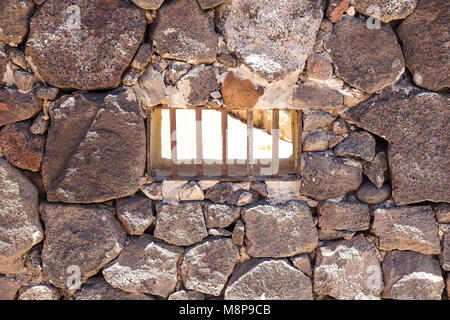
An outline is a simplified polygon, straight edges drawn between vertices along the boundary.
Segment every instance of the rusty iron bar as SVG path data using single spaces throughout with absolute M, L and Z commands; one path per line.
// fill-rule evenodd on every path
M 273 109 L 272 116 L 272 175 L 276 178 L 279 174 L 279 110 L 277 109 Z
M 171 173 L 173 178 L 175 178 L 178 176 L 177 155 L 177 147 L 176 126 L 176 109 L 170 109 L 170 121 L 171 143 Z
M 228 156 L 227 150 L 228 144 L 227 138 L 228 122 L 228 117 L 227 119 L 228 114 L 226 110 L 222 110 L 221 113 L 221 118 L 222 138 L 222 176 L 226 177 L 227 175 L 228 177 L 228 160 L 227 162 Z
M 196 167 L 197 165 L 196 172 L 197 176 L 203 176 L 203 150 L 202 119 L 202 112 L 199 108 L 195 110 L 196 114 Z
M 253 110 L 248 110 L 247 113 L 247 157 L 246 161 L 247 167 L 247 176 L 253 176 L 254 172 L 253 171 L 253 123 Z

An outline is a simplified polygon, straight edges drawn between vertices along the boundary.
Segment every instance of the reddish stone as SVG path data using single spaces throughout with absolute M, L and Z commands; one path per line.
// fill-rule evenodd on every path
M 42 111 L 42 102 L 33 94 L 21 94 L 18 90 L 10 89 L 0 89 L 0 126 L 10 123 L 26 120 L 33 117 L 38 114 L 41 109 Z
M 340 20 L 343 14 L 343 13 L 347 11 L 349 7 L 349 0 L 330 0 L 328 6 L 326 13 L 326 15 L 331 22 L 336 22 Z
M 34 171 L 38 171 L 40 167 L 43 157 L 45 141 L 45 137 L 40 135 L 34 135 L 29 131 L 31 124 L 30 122 L 20 122 L 6 125 L 0 132 L 0 145 L 3 151 L 4 157 L 12 164 L 17 167 Z
M 232 72 L 229 72 L 226 77 L 222 87 L 222 97 L 226 106 L 236 108 L 250 108 L 254 106 L 257 102 L 260 96 L 264 95 L 264 89 L 260 86 L 255 86 L 250 80 L 246 79 L 241 79 Z

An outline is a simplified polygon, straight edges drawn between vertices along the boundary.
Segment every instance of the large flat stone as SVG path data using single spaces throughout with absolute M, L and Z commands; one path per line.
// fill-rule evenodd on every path
M 75 300 L 155 300 L 150 296 L 145 294 L 137 293 L 132 293 L 128 292 L 115 288 L 110 285 L 101 277 L 94 278 L 90 278 L 74 295 Z
M 22 173 L 11 165 L 5 160 L 0 158 L 0 263 L 0 273 L 7 274 L 15 274 L 20 273 L 23 269 L 22 255 L 24 254 L 43 239 L 44 235 L 39 219 L 38 208 L 38 191 L 35 185 L 28 180 Z
M 169 243 L 180 246 L 188 246 L 201 241 L 208 235 L 203 214 L 201 202 L 175 202 L 171 203 L 156 203 L 156 210 L 157 215 L 156 226 L 154 232 L 155 237 L 163 240 Z
M 158 54 L 165 58 L 184 61 L 196 65 L 202 63 L 211 63 L 215 61 L 218 50 L 218 37 L 214 30 L 214 28 L 207 16 L 200 8 L 196 0 L 177 0 L 169 2 L 167 0 L 161 7 L 158 12 L 158 17 L 152 25 L 149 39 L 153 41 L 154 49 Z
M 233 271 L 236 263 L 239 257 L 238 251 L 230 238 L 218 237 L 210 237 L 186 250 L 181 267 L 181 274 L 185 288 L 198 291 L 216 296 L 220 295 L 229 277 Z
M 330 296 L 342 300 L 354 300 L 379 299 L 383 288 L 383 281 L 380 263 L 381 263 L 381 257 L 375 246 L 362 235 L 359 235 L 350 240 L 342 240 L 319 248 L 314 271 L 314 289 L 317 293 Z
M 42 217 L 45 225 L 45 239 L 42 254 L 43 274 L 54 286 L 73 292 L 90 277 L 94 275 L 104 266 L 118 256 L 124 245 L 126 233 L 120 223 L 115 219 L 112 208 L 102 205 L 81 205 L 51 204 L 45 203 L 43 207 Z
M 11 165 L 5 160 L 0 158 L 0 273 L 5 274 L 16 274 L 22 271 L 23 265 L 21 259 L 24 254 L 43 239 L 44 235 L 39 219 L 38 208 L 38 191 L 35 185 L 30 182 L 22 173 Z
M 450 202 L 450 190 L 447 186 L 449 173 L 448 151 L 450 147 L 450 131 L 449 127 L 450 113 L 450 99 L 448 95 L 429 92 L 412 87 L 405 87 L 405 89 L 387 89 L 369 100 L 349 109 L 344 116 L 359 126 L 389 141 L 388 155 L 393 197 L 396 204 L 401 205 L 425 201 L 442 202 Z
M 19 45 L 25 38 L 28 32 L 28 28 L 29 18 L 36 4 L 31 0 L 4 0 L 0 2 L 0 41 L 15 46 Z
M 425 254 L 439 254 L 441 251 L 438 232 L 438 226 L 433 212 L 430 206 L 416 206 L 412 207 L 403 207 L 383 209 L 376 209 L 374 212 L 374 220 L 372 226 L 372 230 L 380 239 L 379 249 L 383 250 L 407 250 L 416 251 Z
M 17 122 L 29 119 L 33 117 L 39 113 L 42 109 L 42 101 L 35 96 L 35 95 L 31 93 L 25 94 L 20 93 L 18 90 L 7 88 L 3 89 L 0 89 L 0 126 L 10 123 Z
M 174 291 L 177 281 L 177 266 L 184 249 L 178 247 L 166 244 L 161 241 L 155 239 L 151 236 L 146 234 L 131 240 L 120 254 L 119 257 L 104 268 L 103 274 L 107 282 L 114 287 L 132 293 L 145 293 L 157 295 L 166 298 Z
M 280 79 L 290 73 L 303 70 L 307 58 L 310 54 L 323 16 L 322 1 L 316 0 L 294 1 L 285 1 L 281 3 L 276 0 L 232 0 L 224 3 L 216 9 L 216 25 L 224 36 L 229 51 L 234 52 L 242 62 L 252 70 L 268 80 L 275 80 Z
M 417 5 L 413 13 L 408 16 L 400 25 L 397 29 L 397 34 L 402 44 L 403 53 L 406 61 L 406 65 L 413 75 L 414 82 L 419 86 L 427 89 L 435 91 L 450 87 L 450 56 L 448 44 L 450 40 L 450 26 L 448 14 L 450 10 L 450 2 L 438 0 L 420 0 Z
M 140 109 L 132 89 L 120 88 L 108 93 L 76 93 L 63 97 L 55 102 L 50 108 L 51 125 L 48 133 L 42 171 L 45 186 L 48 200 L 77 203 L 101 202 L 134 194 L 140 187 L 140 180 L 144 173 L 146 154 L 145 129 Z
M 366 24 L 366 20 L 354 17 L 345 16 L 334 25 L 332 33 L 325 41 L 324 45 L 326 49 L 330 51 L 337 76 L 352 86 L 358 89 L 369 93 L 373 93 L 393 84 L 401 75 L 404 72 L 405 64 L 401 49 L 395 34 L 389 25 L 382 24 L 379 29 L 369 29 Z
M 357 231 L 369 229 L 370 219 L 369 206 L 362 203 L 346 203 L 324 202 L 320 202 L 317 207 L 317 209 L 319 220 L 318 225 L 320 228 L 338 230 Z
M 385 288 L 383 295 L 384 298 L 403 300 L 441 300 L 441 296 L 444 288 L 444 280 L 442 276 L 438 261 L 430 255 L 425 255 L 411 251 L 393 251 L 387 253 L 383 261 L 383 269 Z
M 111 0 L 106 2 L 99 0 L 77 0 L 69 2 L 62 0 L 52 0 L 44 3 L 33 16 L 30 23 L 30 31 L 27 42 L 26 54 L 30 56 L 44 80 L 54 86 L 61 88 L 87 90 L 116 88 L 120 85 L 122 75 L 132 60 L 143 39 L 147 23 L 144 12 L 127 1 L 123 0 Z
M 343 195 L 358 188 L 362 181 L 362 165 L 358 161 L 348 158 L 340 157 L 336 157 L 327 153 L 310 152 L 303 155 L 304 159 L 304 165 L 302 171 L 302 177 L 300 187 L 300 193 L 311 197 L 318 200 L 323 200 L 338 197 Z
M 262 259 L 255 259 L 246 261 L 238 266 L 232 276 L 225 292 L 225 300 L 260 300 L 264 299 L 269 300 L 313 300 L 311 279 L 302 272 L 290 265 L 286 259 L 274 260 Z
M 311 252 L 318 246 L 318 235 L 312 217 L 310 209 L 304 202 L 298 201 L 289 201 L 274 205 L 258 204 L 245 208 L 242 214 L 242 219 L 245 225 L 245 241 L 248 254 L 254 257 L 287 257 L 302 253 Z

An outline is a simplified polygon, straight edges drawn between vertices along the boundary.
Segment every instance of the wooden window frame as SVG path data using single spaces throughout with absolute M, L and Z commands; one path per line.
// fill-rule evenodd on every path
M 253 109 L 245 109 L 247 111 L 247 145 L 246 176 L 231 176 L 228 174 L 227 151 L 228 144 L 227 137 L 227 129 L 228 125 L 227 116 L 230 111 L 235 110 L 244 110 L 244 109 L 232 108 L 196 107 L 184 107 L 176 108 L 161 105 L 147 108 L 147 163 L 146 176 L 148 182 L 168 180 L 189 180 L 193 181 L 206 180 L 214 180 L 232 182 L 255 181 L 293 181 L 301 179 L 301 164 L 303 121 L 302 109 L 288 109 L 292 115 L 292 141 L 294 153 L 294 167 L 295 174 L 281 175 L 277 171 L 270 175 L 259 176 L 254 175 L 253 164 L 253 155 L 251 151 L 253 148 Z M 187 109 L 195 109 L 196 129 L 196 174 L 192 176 L 182 176 L 178 174 L 177 156 L 176 151 L 177 141 L 175 132 L 176 130 L 176 110 L 185 110 Z M 202 132 L 202 110 L 213 110 L 221 112 L 222 134 L 222 174 L 219 176 L 204 175 Z M 165 109 L 170 111 L 171 153 L 171 176 L 152 176 L 152 119 L 155 109 Z M 279 164 L 279 130 L 272 130 L 272 163 Z M 279 129 L 279 111 L 282 109 L 267 109 L 273 111 L 272 122 L 272 129 Z

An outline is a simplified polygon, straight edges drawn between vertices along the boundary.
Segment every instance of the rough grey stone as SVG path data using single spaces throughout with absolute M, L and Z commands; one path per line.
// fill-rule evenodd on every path
M 412 87 L 387 89 L 367 101 L 361 103 L 345 112 L 344 116 L 361 127 L 389 141 L 388 155 L 393 197 L 396 204 L 401 205 L 425 201 L 444 202 L 450 202 L 450 190 L 447 186 L 449 173 L 448 154 L 450 139 L 449 121 L 450 117 L 450 99 L 448 95 L 433 93 Z
M 400 25 L 397 29 L 397 34 L 402 44 L 403 53 L 405 58 L 407 67 L 412 73 L 414 82 L 419 86 L 430 90 L 437 91 L 450 87 L 450 54 L 448 48 L 448 44 L 450 40 L 450 25 L 448 22 L 448 13 L 450 10 L 450 2 L 438 0 L 420 0 L 415 9 Z
M 387 184 L 383 184 L 379 189 L 369 181 L 366 181 L 356 190 L 355 195 L 359 200 L 365 203 L 372 204 L 378 204 L 382 203 L 390 197 L 391 191 L 391 187 Z
M 336 75 L 352 86 L 356 88 L 369 93 L 373 93 L 394 83 L 401 75 L 404 72 L 405 64 L 401 49 L 394 32 L 389 25 L 382 24 L 380 29 L 369 29 L 366 24 L 366 20 L 354 17 L 345 16 L 334 25 L 332 33 L 325 41 L 324 45 L 326 49 L 330 51 L 335 68 Z
M 388 169 L 388 165 L 387 154 L 384 152 L 378 152 L 372 162 L 365 162 L 363 165 L 363 172 L 366 176 L 377 188 L 381 188 L 385 180 L 385 173 Z
M 381 268 L 380 264 L 381 258 L 379 253 L 375 246 L 362 235 L 359 235 L 350 240 L 342 240 L 319 248 L 316 263 L 314 270 L 314 289 L 317 293 L 330 296 L 342 300 L 354 300 L 379 299 L 383 288 L 383 282 Z
M 38 212 L 38 191 L 35 185 L 30 182 L 23 174 L 12 166 L 5 160 L 0 158 L 0 244 L 0 273 L 7 274 L 16 274 L 22 271 L 23 267 L 21 260 L 22 255 L 24 254 L 43 239 L 44 234 L 40 222 Z
M 298 109 L 303 108 L 313 108 L 322 109 L 328 111 L 339 111 L 343 106 L 343 95 L 338 91 L 330 88 L 325 85 L 318 84 L 314 82 L 303 82 L 295 89 L 293 97 L 293 107 Z
M 311 279 L 303 273 L 289 264 L 286 259 L 275 260 L 263 259 L 255 259 L 246 261 L 237 266 L 225 291 L 225 300 L 259 300 L 263 299 L 272 300 L 313 300 Z
M 439 265 L 438 261 L 431 256 L 411 251 L 391 251 L 386 254 L 383 263 L 383 270 L 385 286 L 383 297 L 387 298 L 403 300 L 440 300 L 444 287 L 444 282 Z
M 194 291 L 180 290 L 182 291 L 179 291 L 175 292 L 168 297 L 168 300 L 205 300 L 205 295 L 202 293 Z
M 309 258 L 308 254 L 304 253 L 296 256 L 290 257 L 290 259 L 293 265 L 298 269 L 310 277 L 312 276 L 312 271 L 310 258 Z
M 236 221 L 239 217 L 242 209 L 239 207 L 232 206 L 224 204 L 205 203 L 203 207 L 206 224 L 207 228 L 214 228 L 216 227 L 223 228 L 227 227 Z
M 355 10 L 367 16 L 373 16 L 385 23 L 386 23 L 392 20 L 403 19 L 412 13 L 416 7 L 418 0 L 359 0 L 355 1 Z M 376 6 L 379 11 L 378 13 L 372 8 Z
M 45 203 L 43 207 L 42 218 L 45 225 L 45 238 L 42 255 L 43 271 L 45 278 L 58 288 L 63 288 L 70 292 L 74 292 L 79 284 L 83 284 L 90 277 L 94 275 L 105 265 L 118 256 L 124 245 L 126 233 L 119 222 L 115 219 L 112 209 L 104 205 L 81 205 L 51 204 Z M 73 279 L 79 270 L 79 283 Z
M 152 182 L 154 183 L 145 184 L 141 186 L 140 190 L 148 197 L 152 200 L 163 200 L 162 189 L 162 183 L 160 182 Z
M 306 135 L 303 142 L 303 148 L 302 150 L 306 152 L 313 151 L 324 151 L 328 149 L 329 138 L 330 140 L 331 138 L 331 134 L 323 130 L 318 129 L 320 130 L 315 130 L 308 133 Z
M 37 285 L 31 285 L 22 287 L 19 291 L 18 296 L 18 300 L 60 300 L 60 295 L 58 291 L 55 287 L 47 284 L 39 284 Z
M 372 161 L 375 156 L 375 150 L 376 142 L 374 137 L 370 133 L 363 131 L 351 132 L 348 137 L 340 143 L 334 148 L 333 153 L 337 156 L 348 156 L 362 159 L 368 161 Z
M 372 227 L 372 231 L 379 237 L 380 241 L 379 248 L 382 250 L 407 250 L 416 251 L 425 254 L 439 254 L 441 250 L 438 233 L 438 227 L 432 210 L 430 206 L 416 206 L 414 207 L 403 207 L 383 209 L 376 209 L 374 212 L 374 221 Z
M 369 206 L 361 203 L 351 203 L 319 202 L 317 209 L 319 219 L 318 224 L 319 227 L 325 229 L 343 230 L 350 231 L 360 231 L 369 229 L 370 219 Z
M 61 88 L 88 90 L 117 88 L 120 84 L 122 75 L 130 63 L 144 37 L 145 30 L 147 23 L 144 12 L 127 1 L 123 0 L 98 1 L 86 0 L 78 0 L 70 2 L 63 0 L 54 0 L 45 2 L 33 16 L 30 23 L 30 31 L 25 52 L 30 56 L 40 75 L 45 81 L 53 86 Z
M 155 300 L 152 297 L 141 293 L 129 293 L 113 287 L 106 282 L 103 277 L 98 277 L 94 278 L 91 278 L 74 294 L 75 300 Z
M 303 109 L 303 131 L 308 132 L 313 131 L 317 129 L 323 129 L 330 128 L 333 122 L 336 118 L 335 116 L 331 115 L 326 112 L 319 109 Z
M 202 292 L 208 294 L 219 296 L 234 268 L 239 256 L 238 252 L 231 239 L 220 237 L 214 237 L 206 239 L 202 242 L 187 249 L 181 267 L 181 273 L 185 288 Z
M 362 165 L 355 160 L 349 158 L 335 157 L 332 155 L 320 153 L 304 153 L 304 164 L 302 172 L 302 177 L 300 185 L 300 193 L 311 197 L 318 200 L 323 200 L 338 197 L 343 195 L 350 191 L 356 190 L 360 185 L 362 181 Z
M 235 225 L 232 234 L 232 238 L 233 244 L 237 245 L 238 246 L 242 246 L 244 241 L 245 231 L 245 226 L 241 220 L 238 220 Z
M 156 206 L 157 217 L 156 222 L 156 226 L 154 232 L 155 237 L 163 240 L 169 243 L 181 246 L 188 246 L 201 241 L 207 236 L 207 232 L 204 218 L 202 210 L 201 202 L 175 202 L 171 203 L 157 203 Z
M 119 200 L 117 207 L 117 217 L 122 223 L 129 234 L 134 235 L 139 235 L 143 234 L 146 229 L 152 224 L 155 219 L 152 209 L 152 200 L 143 195 L 136 195 L 136 196 L 129 198 Z
M 132 239 L 127 245 L 116 260 L 107 265 L 103 270 L 103 274 L 107 282 L 114 287 L 132 293 L 147 293 L 157 295 L 166 298 L 174 291 L 177 281 L 177 268 L 180 258 L 183 253 L 183 249 L 175 246 L 169 245 L 155 239 L 149 235 L 143 235 L 136 239 Z
M 51 125 L 48 133 L 42 171 L 45 186 L 48 200 L 76 203 L 88 203 L 105 201 L 134 194 L 139 188 L 141 184 L 141 178 L 144 174 L 146 154 L 145 129 L 140 107 L 131 88 L 120 88 L 108 93 L 75 93 L 57 100 L 50 108 Z M 68 135 L 72 139 L 65 139 Z
M 306 60 L 312 51 L 313 45 L 323 16 L 322 1 L 314 0 L 280 2 L 275 0 L 231 0 L 218 7 L 216 14 L 216 25 L 224 36 L 229 51 L 235 53 L 241 61 L 253 71 L 270 80 L 281 79 L 286 75 L 295 71 L 302 71 Z
M 214 30 L 214 28 L 207 16 L 200 8 L 195 0 L 178 0 L 164 3 L 159 10 L 157 19 L 152 25 L 150 35 L 150 39 L 153 41 L 154 49 L 158 54 L 164 58 L 179 60 L 187 62 L 196 65 L 202 63 L 210 63 L 214 62 L 218 51 L 218 37 Z
M 302 253 L 311 252 L 317 247 L 318 241 L 317 231 L 314 225 L 310 209 L 303 201 L 288 201 L 288 202 L 271 205 L 261 203 L 245 208 L 242 214 L 242 219 L 245 225 L 246 247 L 248 254 L 254 257 L 287 257 Z

